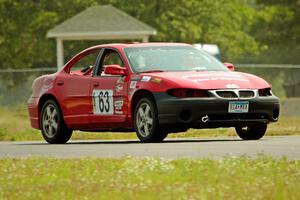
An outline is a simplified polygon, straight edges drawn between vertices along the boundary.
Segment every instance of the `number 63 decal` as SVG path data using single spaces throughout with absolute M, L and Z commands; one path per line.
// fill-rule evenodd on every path
M 95 114 L 99 114 L 106 115 L 113 114 L 114 107 L 113 106 L 113 90 L 93 90 L 92 98 L 93 104 L 93 113 Z

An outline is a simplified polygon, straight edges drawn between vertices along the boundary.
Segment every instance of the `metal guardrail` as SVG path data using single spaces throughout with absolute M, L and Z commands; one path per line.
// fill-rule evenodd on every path
M 27 68 L 23 69 L 0 69 L 0 73 L 17 73 L 32 72 L 56 72 L 57 70 L 57 68 Z
M 273 68 L 290 69 L 300 69 L 300 65 L 284 64 L 235 64 L 236 67 L 245 68 Z
M 238 68 L 272 68 L 289 69 L 300 69 L 300 65 L 284 64 L 236 64 L 234 65 Z M 23 69 L 0 69 L 0 73 L 17 73 L 34 72 L 56 72 L 57 70 L 57 68 L 27 68 Z

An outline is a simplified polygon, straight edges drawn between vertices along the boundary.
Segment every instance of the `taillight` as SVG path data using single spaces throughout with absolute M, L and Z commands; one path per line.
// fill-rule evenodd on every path
M 189 89 L 171 89 L 167 91 L 168 94 L 172 96 L 180 98 L 191 97 L 209 97 L 209 95 L 207 91 L 205 90 Z
M 271 88 L 267 88 L 263 89 L 260 89 L 258 90 L 259 96 L 272 96 Z

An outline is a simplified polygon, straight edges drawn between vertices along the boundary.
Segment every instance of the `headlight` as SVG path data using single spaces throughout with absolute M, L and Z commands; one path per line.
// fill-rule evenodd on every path
M 258 90 L 259 96 L 272 96 L 271 88 L 263 88 L 265 89 L 260 89 Z

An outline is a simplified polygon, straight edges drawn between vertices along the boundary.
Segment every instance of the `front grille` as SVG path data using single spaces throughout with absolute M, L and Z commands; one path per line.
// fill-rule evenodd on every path
M 237 96 L 235 92 L 231 91 L 218 91 L 216 92 L 220 97 L 227 98 L 237 98 Z
M 255 96 L 255 91 L 253 90 L 245 90 L 241 89 L 243 90 L 217 90 L 213 91 L 214 94 L 222 98 L 236 99 L 239 98 L 254 98 Z
M 253 95 L 255 95 L 253 91 L 239 91 L 239 96 L 242 98 L 250 98 L 255 96 Z

